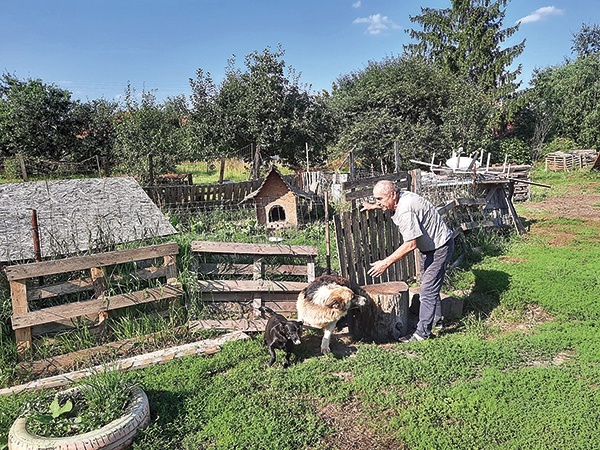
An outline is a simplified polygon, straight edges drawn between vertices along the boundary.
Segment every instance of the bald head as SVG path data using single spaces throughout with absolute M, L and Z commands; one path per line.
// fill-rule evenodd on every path
M 373 196 L 378 207 L 379 207 L 385 210 L 390 210 L 394 211 L 399 198 L 398 192 L 394 183 L 388 180 L 382 180 L 377 182 L 373 188 Z
M 388 180 L 379 180 L 374 186 L 373 190 L 374 194 L 377 192 L 384 194 L 390 194 L 396 190 L 395 186 L 393 182 Z

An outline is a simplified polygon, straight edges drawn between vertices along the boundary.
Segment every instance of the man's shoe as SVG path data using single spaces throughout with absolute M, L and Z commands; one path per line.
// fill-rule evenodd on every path
M 413 342 L 422 341 L 426 339 L 415 332 L 415 333 L 411 335 L 407 335 L 399 338 L 398 341 L 402 343 L 406 343 Z

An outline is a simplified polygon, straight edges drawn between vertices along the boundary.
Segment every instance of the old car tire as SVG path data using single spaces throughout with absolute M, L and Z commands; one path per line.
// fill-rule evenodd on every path
M 133 388 L 131 402 L 125 410 L 123 416 L 96 430 L 78 435 L 62 438 L 48 438 L 30 434 L 26 429 L 26 417 L 18 418 L 13 424 L 9 432 L 8 441 L 8 450 L 113 450 L 122 449 L 131 444 L 139 429 L 148 424 L 150 417 L 150 412 L 148 398 L 144 391 L 138 387 Z

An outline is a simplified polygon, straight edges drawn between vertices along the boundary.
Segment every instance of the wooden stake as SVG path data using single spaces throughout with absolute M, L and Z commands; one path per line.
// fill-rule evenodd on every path
M 328 193 L 325 189 L 324 196 L 324 202 L 325 224 L 325 229 L 326 251 L 326 274 L 331 274 L 331 265 L 330 242 L 329 220 L 328 197 Z

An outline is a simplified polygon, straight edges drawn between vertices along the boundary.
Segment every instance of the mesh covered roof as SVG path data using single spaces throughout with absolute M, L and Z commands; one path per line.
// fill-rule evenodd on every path
M 160 236 L 175 234 L 175 229 L 134 179 L 130 177 L 116 177 L 0 184 L 0 263 L 34 259 L 34 250 L 32 226 L 32 209 L 36 209 L 42 258 L 75 254 L 94 249 L 102 249 L 115 245 Z

